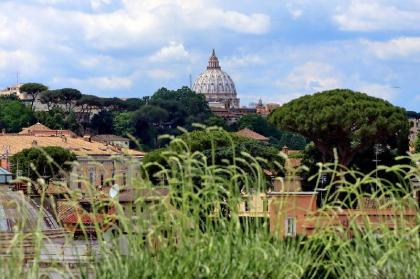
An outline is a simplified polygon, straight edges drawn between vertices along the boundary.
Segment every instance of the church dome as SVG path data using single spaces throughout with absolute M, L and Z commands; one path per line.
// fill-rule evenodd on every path
M 239 107 L 239 99 L 237 98 L 237 94 L 234 82 L 228 74 L 222 70 L 220 66 L 219 61 L 213 48 L 212 54 L 209 59 L 208 65 L 206 70 L 201 74 L 198 77 L 195 81 L 192 89 L 197 93 L 205 94 L 206 100 L 210 103 L 220 103 L 226 106 L 231 107 Z

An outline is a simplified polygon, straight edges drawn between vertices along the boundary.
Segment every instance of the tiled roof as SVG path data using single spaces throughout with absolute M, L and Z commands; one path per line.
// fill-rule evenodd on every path
M 260 141 L 266 141 L 270 140 L 266 137 L 251 130 L 247 128 L 245 128 L 235 133 L 237 135 L 243 137 L 249 138 Z
M 145 153 L 137 150 L 123 148 L 120 150 L 111 146 L 107 146 L 102 143 L 96 142 L 90 142 L 81 138 L 72 138 L 51 136 L 49 137 L 42 136 L 20 135 L 4 134 L 6 135 L 0 135 L 0 145 L 10 147 L 10 155 L 16 154 L 24 149 L 35 147 L 40 147 L 57 146 L 71 151 L 79 156 L 112 155 L 124 154 L 130 156 L 144 156 Z
M 100 135 L 97 135 L 92 137 L 92 140 L 97 141 L 130 141 L 128 140 L 130 139 L 119 136 L 111 134 L 104 134 Z
M 21 132 L 18 134 L 27 134 L 29 130 L 34 131 L 44 131 L 53 130 L 46 126 L 38 122 L 38 123 L 35 124 L 29 127 L 25 128 L 23 128 Z
M 43 136 L 61 136 L 74 137 L 78 137 L 75 133 L 70 130 L 55 130 L 51 129 L 44 125 L 39 122 L 27 128 L 23 128 L 21 132 L 19 132 L 19 135 L 24 135 Z

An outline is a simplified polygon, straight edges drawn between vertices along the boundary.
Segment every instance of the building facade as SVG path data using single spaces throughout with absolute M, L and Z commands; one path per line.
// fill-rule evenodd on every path
M 72 135 L 70 131 L 60 131 L 60 133 L 43 126 L 43 129 L 39 129 L 40 133 L 27 132 L 19 134 L 10 134 L 4 133 L 0 134 L 0 166 L 7 170 L 11 171 L 10 159 L 13 155 L 25 149 L 36 147 L 42 148 L 51 146 L 58 147 L 68 150 L 75 154 L 77 159 L 73 166 L 68 183 L 69 187 L 73 189 L 80 189 L 83 194 L 90 186 L 99 189 L 116 184 L 123 186 L 130 186 L 139 174 L 140 170 L 139 166 L 144 154 L 143 152 L 126 148 L 109 145 L 99 142 L 93 142 L 89 136 L 84 138 L 67 136 L 65 135 Z M 39 130 L 26 128 L 24 131 L 37 131 Z M 38 128 L 42 124 L 36 124 Z M 20 175 L 15 172 L 15 176 Z

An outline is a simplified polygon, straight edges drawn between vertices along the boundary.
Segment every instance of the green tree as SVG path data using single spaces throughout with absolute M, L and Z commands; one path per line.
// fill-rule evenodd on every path
M 246 128 L 250 129 L 254 131 L 267 137 L 274 137 L 280 139 L 282 135 L 281 131 L 280 131 L 273 125 L 268 122 L 267 119 L 257 114 L 249 114 L 243 116 L 239 119 L 237 124 L 238 130 Z
M 48 127 L 56 130 L 65 129 L 65 120 L 66 116 L 65 111 L 58 107 L 52 107 L 52 108 L 46 111 L 39 111 L 35 112 L 35 116 L 38 122 L 42 123 Z
M 25 83 L 20 87 L 20 91 L 24 92 L 30 96 L 32 97 L 31 104 L 31 108 L 33 111 L 33 105 L 35 101 L 38 97 L 40 93 L 48 90 L 48 87 L 42 84 L 38 83 Z
M 27 127 L 35 122 L 35 119 L 33 111 L 22 103 L 20 101 L 7 98 L 0 98 L 0 129 L 4 129 L 8 132 L 16 133 L 17 132 L 21 132 L 22 128 Z
M 247 153 L 254 158 L 261 158 L 265 161 L 260 161 L 260 165 L 265 169 L 269 170 L 278 175 L 282 173 L 282 168 L 280 167 L 284 162 L 283 158 L 279 155 L 278 149 L 268 144 L 259 142 L 251 139 L 237 136 L 223 130 L 198 130 L 179 136 L 188 146 L 191 152 L 202 152 L 207 158 L 210 165 L 216 164 L 221 165 L 227 164 L 231 165 L 235 159 L 243 158 L 234 162 L 245 171 L 253 171 L 249 168 L 253 168 L 247 163 L 251 163 L 248 157 L 244 157 L 241 152 Z M 165 160 L 162 155 L 164 151 L 172 150 L 176 152 L 176 146 L 169 146 L 146 155 L 144 159 L 144 163 L 153 162 L 165 165 Z M 153 166 L 148 172 L 151 177 L 159 169 Z
M 126 137 L 129 135 L 134 135 L 135 131 L 134 126 L 132 122 L 134 112 L 117 112 L 112 115 L 114 116 L 113 123 L 113 129 L 116 134 L 119 135 Z
M 169 115 L 167 111 L 159 106 L 151 105 L 143 105 L 139 110 L 135 111 L 132 117 L 132 121 L 135 131 L 134 135 L 139 139 L 141 144 L 145 145 L 149 148 L 155 148 L 158 144 L 158 135 L 166 133 L 167 129 L 165 124 L 168 120 Z
M 271 143 L 279 148 L 286 146 L 290 149 L 299 150 L 303 150 L 306 145 L 306 139 L 302 136 L 295 133 L 288 132 L 286 131 L 282 131 L 272 124 L 268 122 L 268 120 L 260 115 L 256 114 L 248 114 L 250 115 L 245 115 L 240 118 L 237 123 L 237 129 L 239 130 L 245 128 L 251 129 L 252 130 L 269 138 Z
M 112 112 L 106 110 L 102 110 L 97 114 L 95 114 L 92 118 L 90 125 L 90 128 L 98 134 L 112 134 L 113 132 L 113 123 L 114 119 L 112 113 Z
M 220 127 L 228 131 L 229 129 L 229 127 L 226 121 L 221 117 L 214 115 L 213 115 L 204 121 L 204 124 L 209 127 L 214 126 Z
M 193 91 L 185 86 L 175 91 L 164 88 L 159 89 L 151 98 L 150 101 L 163 100 L 169 100 L 176 101 L 182 105 L 186 113 L 185 126 L 190 127 L 192 123 L 203 123 L 206 119 L 212 115 L 211 111 L 205 98 L 203 94 L 198 94 Z
M 59 92 L 59 102 L 64 105 L 66 112 L 71 112 L 73 108 L 82 97 L 82 93 L 79 90 L 71 88 L 62 88 L 64 89 L 59 89 L 58 94 Z
M 31 148 L 22 150 L 11 157 L 12 173 L 20 173 L 20 175 L 35 180 L 41 176 L 47 179 L 67 177 L 72 168 L 71 162 L 76 161 L 76 156 L 71 152 L 60 147 L 47 147 L 43 148 Z
M 408 137 L 409 127 L 405 110 L 394 106 L 388 102 L 378 98 L 371 97 L 366 94 L 344 89 L 337 89 L 300 97 L 275 110 L 269 117 L 269 121 L 282 129 L 298 133 L 313 141 L 315 145 L 322 154 L 322 160 L 326 161 L 333 156 L 333 148 L 337 148 L 339 163 L 347 167 L 353 160 L 356 155 L 370 148 L 375 144 L 381 144 L 393 146 L 401 153 L 408 149 Z
M 60 90 L 48 90 L 41 93 L 39 98 L 41 103 L 47 105 L 47 109 L 50 110 L 54 107 L 57 107 L 60 102 Z

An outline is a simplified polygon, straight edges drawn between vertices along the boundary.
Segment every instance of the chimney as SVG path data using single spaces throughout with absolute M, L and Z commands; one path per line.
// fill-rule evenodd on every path
M 83 138 L 85 141 L 89 142 L 93 141 L 91 139 L 91 136 L 89 135 L 84 135 Z
M 67 143 L 67 137 L 63 135 L 61 136 L 62 140 L 63 143 Z
M 2 135 L 5 135 L 6 133 L 6 131 L 4 127 L 2 130 Z
M 289 149 L 286 145 L 284 147 L 283 145 L 282 152 L 286 155 L 288 155 Z
M 34 147 L 38 146 L 38 144 L 37 140 L 33 140 L 32 143 L 32 147 Z

